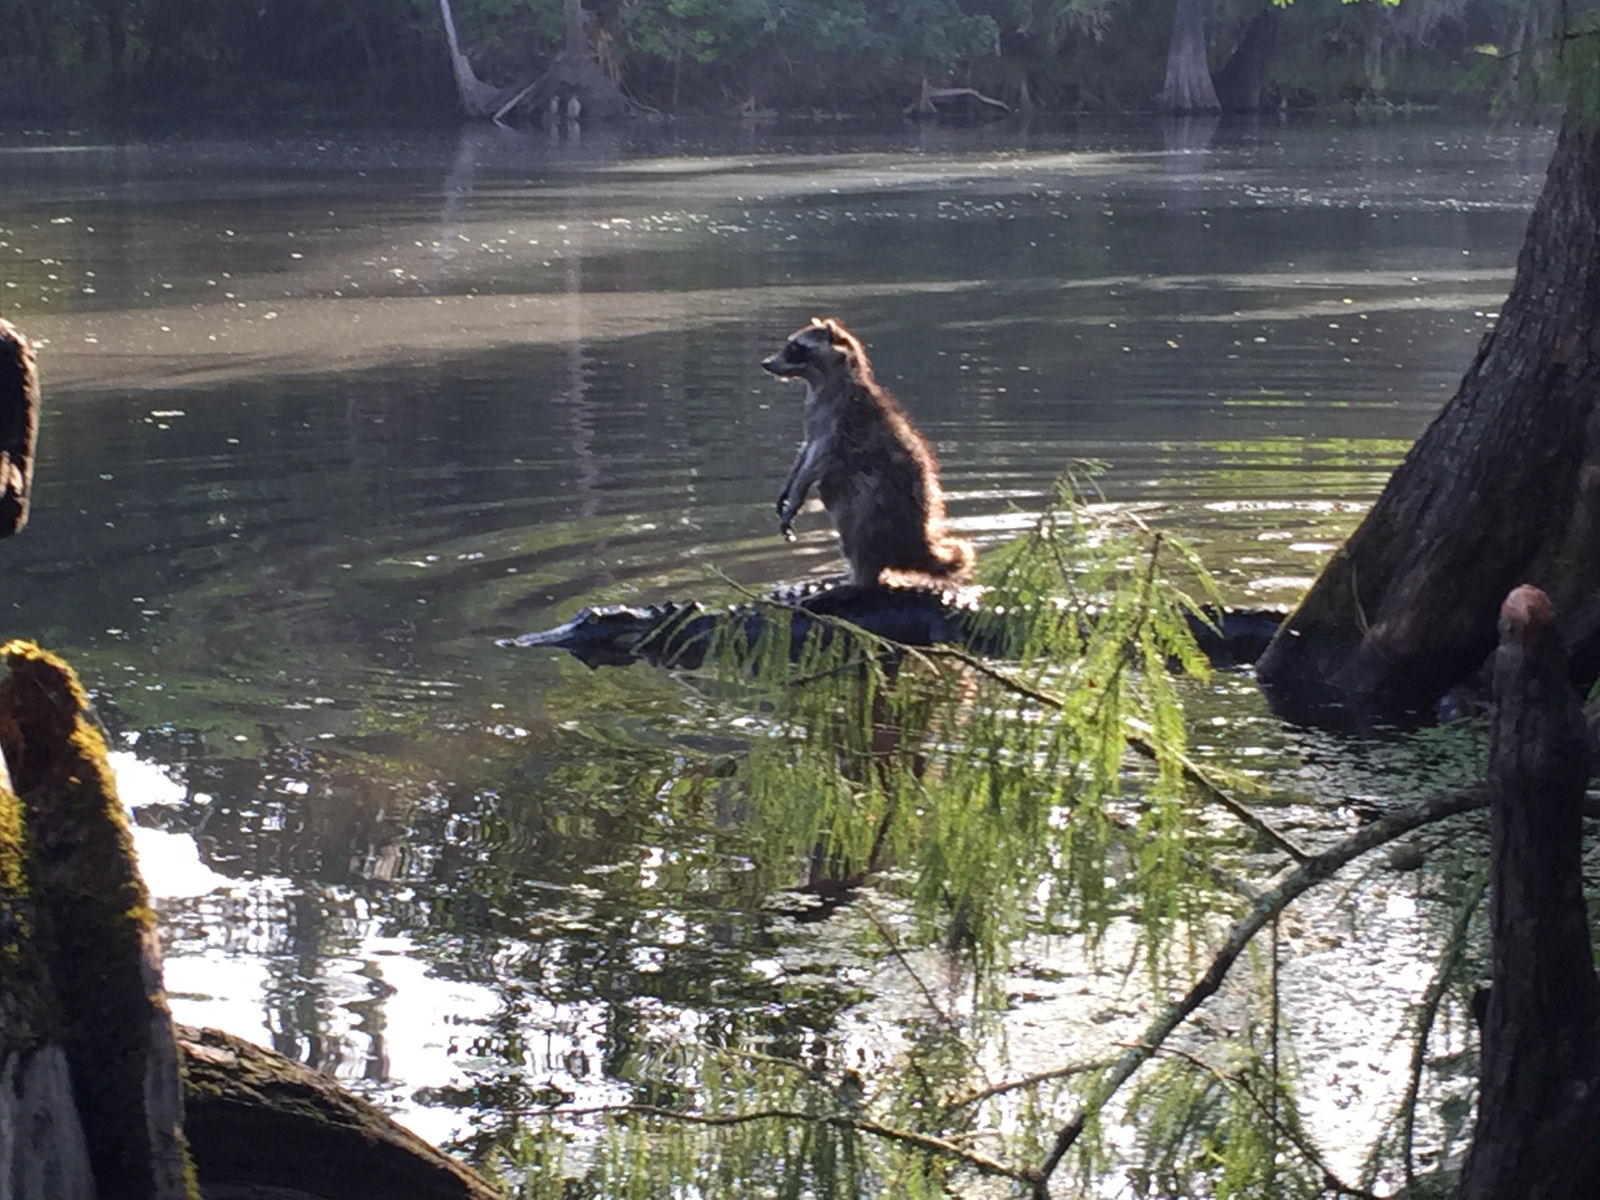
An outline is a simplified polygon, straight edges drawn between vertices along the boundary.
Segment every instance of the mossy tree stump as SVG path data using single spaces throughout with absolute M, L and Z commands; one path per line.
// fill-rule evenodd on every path
M 0 648 L 8 673 L 0 683 L 0 744 L 11 784 L 0 798 L 0 953 L 5 969 L 0 1002 L 0 1166 L 21 1200 L 97 1197 L 101 1200 L 199 1200 L 182 1130 L 182 1089 L 170 1017 L 165 1004 L 155 922 L 107 758 L 107 748 L 90 715 L 87 698 L 67 665 L 28 642 L 11 642 Z
M 499 1194 L 482 1179 L 327 1078 L 269 1051 L 215 1030 L 175 1030 L 164 999 L 155 921 L 100 733 L 82 689 L 67 664 L 27 642 L 10 642 L 0 652 L 0 819 L 0 1197 L 12 1200 L 496 1200 Z

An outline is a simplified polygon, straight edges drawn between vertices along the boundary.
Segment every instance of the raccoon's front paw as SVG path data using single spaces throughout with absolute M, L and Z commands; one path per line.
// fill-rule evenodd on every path
M 779 526 L 780 533 L 786 541 L 792 542 L 796 540 L 796 535 L 793 530 L 788 519 L 781 519 Z

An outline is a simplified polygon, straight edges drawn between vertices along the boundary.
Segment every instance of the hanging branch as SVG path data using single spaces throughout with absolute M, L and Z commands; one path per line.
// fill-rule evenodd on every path
M 1275 847 L 1298 863 L 1303 864 L 1311 860 L 1312 856 L 1247 806 L 1233 797 L 1211 779 L 1204 769 L 1182 752 L 1168 751 L 1179 763 L 1183 777 L 1207 799 L 1225 809 Z M 1141 735 L 1127 738 L 1128 745 L 1147 760 L 1156 761 L 1159 753 L 1154 745 Z M 1148 732 L 1148 726 L 1135 718 L 1128 718 L 1130 727 Z
M 941 1138 L 885 1125 L 871 1120 L 838 1113 L 822 1114 L 796 1109 L 772 1108 L 732 1114 L 698 1114 L 645 1104 L 617 1104 L 583 1108 L 523 1109 L 517 1115 L 544 1117 L 564 1117 L 631 1115 L 657 1118 L 706 1127 L 727 1127 L 765 1120 L 776 1120 L 812 1125 L 818 1124 L 869 1134 L 958 1160 L 983 1174 L 1032 1185 L 1034 1179 L 1033 1168 L 1015 1168 Z
M 1231 1077 L 1193 1053 L 1169 1047 L 1151 1048 L 1151 1050 L 1179 1060 L 1208 1075 L 1226 1089 L 1238 1089 L 1269 1121 L 1277 1132 L 1294 1146 L 1297 1151 L 1322 1174 L 1325 1186 L 1339 1195 L 1362 1200 L 1380 1200 L 1374 1193 L 1343 1182 L 1331 1169 L 1318 1151 L 1301 1132 L 1282 1120 L 1275 1110 L 1275 1106 L 1262 1099 L 1243 1077 Z M 1123 1043 L 1131 1049 L 1144 1049 L 1143 1045 Z
M 1206 971 L 1180 1000 L 1168 1006 L 1147 1029 L 1137 1045 L 1124 1053 L 1074 1117 L 1059 1130 L 1051 1150 L 1035 1175 L 1034 1195 L 1042 1200 L 1049 1195 L 1048 1180 L 1080 1136 L 1090 1115 L 1099 1111 L 1128 1079 L 1161 1048 L 1166 1038 L 1206 1000 L 1217 991 L 1235 961 L 1257 933 L 1294 900 L 1356 858 L 1419 827 L 1487 806 L 1488 792 L 1481 784 L 1411 805 L 1367 825 L 1340 843 L 1306 861 L 1260 898 L 1234 925 Z
M 1106 1069 L 1114 1064 L 1115 1059 L 1104 1059 L 1065 1066 L 1024 1076 L 1011 1080 L 1006 1080 L 950 1098 L 943 1106 L 943 1111 L 947 1113 L 977 1104 L 989 1099 L 1015 1091 L 1023 1090 L 1057 1080 Z
M 1468 891 L 1466 902 L 1454 921 L 1444 955 L 1435 974 L 1424 994 L 1418 1015 L 1418 1033 L 1411 1053 L 1407 1085 L 1401 1102 L 1402 1136 L 1401 1156 L 1407 1188 L 1414 1186 L 1416 1179 L 1413 1157 L 1417 1101 L 1426 1060 L 1428 1040 L 1455 970 L 1466 950 L 1468 930 L 1484 897 L 1488 879 L 1486 870 L 1481 872 Z
M 874 634 L 841 617 L 812 612 L 795 603 L 772 599 L 727 579 L 732 586 L 754 604 L 805 616 L 820 624 L 850 632 L 863 641 L 889 652 L 913 658 L 936 669 L 939 662 L 954 662 L 999 685 L 1017 697 L 1034 702 L 1055 712 L 1065 708 L 1060 698 L 1026 684 L 980 658 L 962 650 L 939 646 L 916 647 Z M 1182 752 L 1168 751 L 1178 762 L 1182 776 L 1206 799 L 1222 807 L 1272 845 L 1300 865 L 1309 862 L 1313 856 L 1224 789 L 1206 770 Z M 1149 761 L 1158 762 L 1162 754 L 1145 735 L 1151 732 L 1150 727 L 1134 718 L 1126 722 L 1135 732 L 1125 737 L 1126 746 Z
M 1247 806 L 1230 795 L 1195 762 L 1180 752 L 1169 752 L 1178 761 L 1183 777 L 1200 791 L 1205 798 L 1223 807 L 1271 844 L 1298 863 L 1307 863 L 1313 857 Z M 901 647 L 906 653 L 929 660 L 954 661 L 999 684 L 1017 697 L 1030 700 L 1057 712 L 1065 707 L 1058 697 L 1020 682 L 1005 672 L 966 652 L 946 647 Z M 1124 738 L 1128 747 L 1149 761 L 1158 761 L 1161 752 L 1142 734 L 1150 732 L 1148 725 L 1131 717 L 1126 723 L 1139 732 Z
M 940 1024 L 948 1030 L 954 1030 L 958 1025 L 957 1020 L 940 1004 L 931 987 L 913 967 L 893 933 L 882 920 L 874 905 L 863 900 L 859 906 L 891 954 L 914 983 Z

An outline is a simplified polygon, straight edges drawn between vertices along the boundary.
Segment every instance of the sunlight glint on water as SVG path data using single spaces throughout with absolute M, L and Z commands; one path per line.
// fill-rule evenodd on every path
M 652 1028 L 761 1020 L 776 1045 L 826 1035 L 875 1056 L 893 1053 L 898 982 L 853 961 L 849 920 L 800 927 L 771 908 L 792 870 L 721 855 L 715 827 L 670 844 L 597 764 L 702 731 L 694 686 L 644 669 L 593 673 L 553 657 L 497 650 L 494 637 L 558 623 L 583 603 L 718 594 L 720 574 L 756 586 L 837 567 L 821 516 L 803 514 L 795 547 L 777 538 L 771 507 L 799 434 L 798 394 L 764 377 L 755 363 L 810 314 L 836 313 L 859 333 L 940 453 L 955 529 L 986 545 L 1023 529 L 1055 472 L 1070 458 L 1104 459 L 1106 500 L 1189 537 L 1235 603 L 1290 603 L 1457 381 L 1502 298 L 1547 147 L 1542 135 L 1420 125 L 1305 128 L 1271 124 L 1219 130 L 1209 150 L 1166 150 L 1156 126 L 959 130 L 586 130 L 577 144 L 478 128 L 444 135 L 173 139 L 39 156 L 29 144 L 0 147 L 2 311 L 39 340 L 48 402 L 32 525 L 3 548 L 5 634 L 37 637 L 74 661 L 127 750 L 119 770 L 164 917 L 175 1012 L 273 1044 L 394 1106 L 425 1135 L 481 1148 L 509 1110 L 569 1092 L 588 1104 L 621 1095 L 608 1056 Z M 1307 766 L 1336 756 L 1268 718 L 1248 683 L 1226 678 L 1195 700 L 1200 753 L 1255 764 L 1301 827 L 1338 830 L 1345 792 L 1370 786 Z M 1360 990 L 1371 1013 L 1404 1003 L 1394 963 L 1344 961 L 1319 915 L 1305 918 L 1303 972 Z M 1031 981 L 1016 1031 L 1085 1019 L 1076 984 Z M 1308 1039 L 1331 1054 L 1361 1033 L 1331 1028 Z M 838 1002 L 792 1007 L 784 997 L 809 990 Z M 1114 998 L 1130 1037 L 1138 1005 Z M 844 1000 L 865 979 L 873 1002 Z

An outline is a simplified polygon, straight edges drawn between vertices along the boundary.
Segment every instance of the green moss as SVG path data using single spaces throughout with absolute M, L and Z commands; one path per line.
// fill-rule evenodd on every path
M 26 895 L 25 874 L 26 846 L 21 804 L 16 795 L 7 788 L 0 786 L 0 897 L 22 897 Z
M 30 1033 L 38 1034 L 45 1007 L 38 992 L 38 964 L 33 950 L 34 920 L 28 892 L 26 865 L 28 849 L 20 799 L 0 780 L 0 977 L 6 984 L 0 991 L 0 1010 L 6 1014 L 4 1025 L 13 1043 Z
M 58 674 L 75 711 L 88 709 L 88 697 L 69 665 L 58 656 L 27 640 L 14 639 L 0 645 L 0 656 L 13 672 L 24 669 L 30 664 L 39 664 Z

